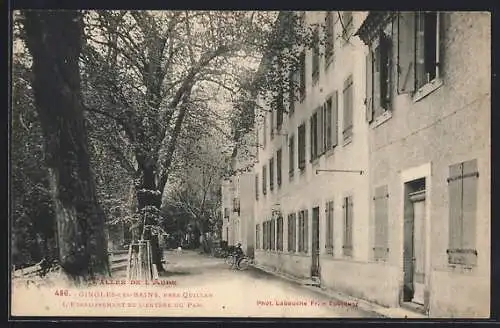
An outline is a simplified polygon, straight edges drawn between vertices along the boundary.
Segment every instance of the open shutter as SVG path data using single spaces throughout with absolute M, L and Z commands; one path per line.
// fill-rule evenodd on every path
M 415 89 L 415 13 L 411 12 L 403 12 L 398 15 L 398 94 L 412 93 Z
M 366 119 L 368 123 L 372 122 L 373 118 L 373 53 L 370 49 L 366 57 L 366 97 L 365 101 L 366 107 Z
M 309 141 L 310 149 L 310 160 L 311 162 L 314 158 L 314 120 L 314 114 L 313 114 L 310 119 L 310 143 Z
M 323 143 L 323 126 L 324 118 L 323 111 L 323 107 L 319 107 L 317 111 L 317 120 L 316 124 L 317 130 L 317 156 L 318 156 L 323 153 L 323 148 L 324 150 Z
M 463 164 L 461 163 L 450 166 L 449 171 L 449 179 L 448 183 L 449 195 L 449 248 L 450 252 L 455 252 L 456 250 L 461 248 L 462 232 L 462 178 Z
M 381 198 L 380 202 L 381 210 L 380 210 L 381 240 L 382 253 L 382 257 L 385 259 L 387 258 L 388 248 L 388 239 L 389 235 L 388 226 L 388 186 L 386 185 L 381 188 Z
M 348 225 L 347 210 L 346 201 L 345 198 L 342 206 L 343 212 L 343 219 L 344 223 L 343 232 L 343 241 L 344 255 L 346 251 L 346 249 L 348 238 Z
M 332 147 L 335 147 L 338 143 L 338 91 L 333 92 L 332 101 Z
M 375 240 L 374 255 L 375 259 L 386 259 L 388 248 L 388 214 L 387 210 L 388 200 L 388 190 L 387 185 L 379 187 L 375 189 Z
M 308 233 L 308 223 L 309 225 L 308 218 L 308 210 L 305 210 L 304 213 L 304 252 L 307 253 L 308 251 L 309 236 Z
M 325 223 L 326 227 L 325 242 L 325 248 L 327 251 L 325 252 L 329 253 L 328 250 L 329 250 L 330 242 L 331 229 L 329 221 L 329 210 L 330 212 L 329 206 L 329 202 L 326 202 L 325 207 Z
M 349 238 L 350 254 L 352 254 L 353 238 L 353 203 L 352 196 L 349 196 L 348 199 L 348 208 L 349 228 L 349 235 L 348 233 Z
M 477 189 L 478 175 L 477 160 L 471 160 L 463 163 L 463 209 L 462 218 L 463 216 L 462 225 L 462 249 L 467 250 L 475 250 L 476 246 L 476 221 L 477 199 Z

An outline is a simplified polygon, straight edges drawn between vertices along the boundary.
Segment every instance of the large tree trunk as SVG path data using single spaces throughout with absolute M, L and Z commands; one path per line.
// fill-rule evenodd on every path
M 136 192 L 138 204 L 138 210 L 140 211 L 146 207 L 151 206 L 159 210 L 161 206 L 162 198 L 162 192 L 158 190 L 155 185 L 154 170 L 152 166 L 147 166 L 143 168 L 142 183 L 137 188 Z M 151 233 L 151 229 L 145 229 L 144 240 L 150 240 L 152 255 L 152 260 L 160 273 L 165 271 L 165 270 L 162 264 L 162 250 L 159 245 L 158 235 Z M 157 223 L 150 220 L 144 222 L 147 225 L 157 225 Z
M 109 275 L 109 264 L 104 229 L 105 215 L 97 200 L 94 177 L 90 167 L 87 138 L 80 87 L 80 79 L 78 62 L 83 34 L 83 24 L 81 14 L 75 11 L 45 11 L 24 11 L 24 21 L 27 46 L 33 58 L 33 69 L 34 75 L 33 86 L 37 110 L 46 142 L 46 159 L 48 164 L 52 198 L 55 204 L 55 211 L 57 223 L 57 240 L 59 251 L 59 263 L 69 277 L 77 279 L 91 279 L 99 275 Z

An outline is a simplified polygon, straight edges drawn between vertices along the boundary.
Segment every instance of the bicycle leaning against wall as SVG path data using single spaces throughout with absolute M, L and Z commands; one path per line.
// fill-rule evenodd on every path
M 250 263 L 250 258 L 247 257 L 244 253 L 241 247 L 241 243 L 237 243 L 236 246 L 233 246 L 229 248 L 229 255 L 226 257 L 225 262 L 229 265 L 230 265 L 232 269 L 242 270 L 246 270 L 249 267 Z

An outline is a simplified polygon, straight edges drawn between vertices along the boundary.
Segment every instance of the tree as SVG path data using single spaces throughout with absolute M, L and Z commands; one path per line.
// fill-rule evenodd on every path
M 53 206 L 51 200 L 46 167 L 43 163 L 43 135 L 36 115 L 29 71 L 26 66 L 27 59 L 24 53 L 16 53 L 13 57 L 12 81 L 13 99 L 11 130 L 11 191 L 12 217 L 12 262 L 17 268 L 33 264 L 45 257 L 51 260 L 55 258 L 55 226 Z
M 226 168 L 227 159 L 227 155 L 221 152 L 220 149 L 224 142 L 223 136 L 216 137 L 216 133 L 199 140 L 193 141 L 189 146 L 180 148 L 178 152 L 179 168 L 172 177 L 169 190 L 167 193 L 167 205 L 178 209 L 184 215 L 190 219 L 187 223 L 192 223 L 201 238 L 203 244 L 205 240 L 205 233 L 210 232 L 216 232 L 220 217 L 219 215 L 221 202 L 220 196 L 220 182 Z
M 94 178 L 89 159 L 87 134 L 83 112 L 84 107 L 82 100 L 79 69 L 79 58 L 82 44 L 83 28 L 81 12 L 73 11 L 36 11 L 28 10 L 23 12 L 24 35 L 26 44 L 32 56 L 33 87 L 37 111 L 44 137 L 46 161 L 48 167 L 51 190 L 58 230 L 59 262 L 65 273 L 76 281 L 90 279 L 98 275 L 109 275 L 109 265 L 104 233 L 104 213 L 97 200 Z
M 86 41 L 82 65 L 82 70 L 87 82 L 85 96 L 86 108 L 90 115 L 101 115 L 115 121 L 109 128 L 108 133 L 126 138 L 125 147 L 114 150 L 127 168 L 134 174 L 138 209 L 161 207 L 161 196 L 168 181 L 178 142 L 184 129 L 185 120 L 189 113 L 199 111 L 199 104 L 216 98 L 218 86 L 230 92 L 237 92 L 241 67 L 243 58 L 248 59 L 260 53 L 267 30 L 274 18 L 273 14 L 262 12 L 213 12 L 201 11 L 193 12 L 171 11 L 167 12 L 127 11 L 112 12 L 111 11 L 89 12 L 86 16 Z M 153 259 L 160 272 L 162 268 L 157 238 L 149 234 L 146 239 L 151 239 L 154 252 Z M 132 152 L 135 163 L 122 153 L 122 149 Z

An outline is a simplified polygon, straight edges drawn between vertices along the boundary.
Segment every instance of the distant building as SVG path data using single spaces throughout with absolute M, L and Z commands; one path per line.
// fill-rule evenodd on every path
M 234 245 L 239 242 L 242 243 L 242 248 L 247 255 L 253 257 L 255 245 L 254 246 L 255 194 L 255 187 L 253 165 L 255 161 L 257 145 L 258 144 L 254 129 L 251 128 L 249 132 L 244 135 L 235 150 L 230 167 L 233 174 L 222 182 L 222 215 L 223 219 L 222 234 L 222 240 L 227 241 L 229 245 Z
M 304 24 L 325 23 L 326 44 L 318 47 L 321 51 L 305 50 L 297 79 L 300 84 L 299 97 L 284 113 L 282 107 L 272 109 L 256 127 L 260 145 L 254 170 L 256 182 L 254 236 L 256 263 L 305 279 L 313 279 L 323 286 L 388 306 L 407 306 L 435 317 L 489 317 L 490 291 L 490 100 L 490 16 L 485 13 L 465 13 L 304 12 Z

